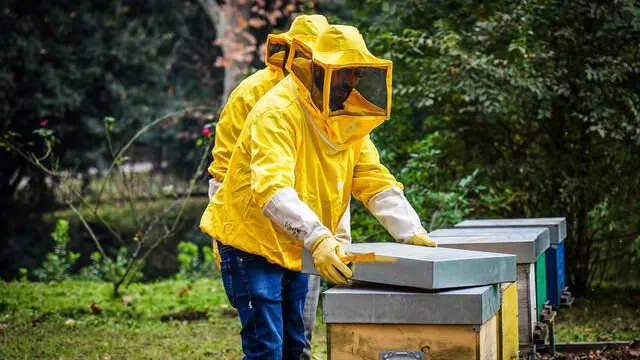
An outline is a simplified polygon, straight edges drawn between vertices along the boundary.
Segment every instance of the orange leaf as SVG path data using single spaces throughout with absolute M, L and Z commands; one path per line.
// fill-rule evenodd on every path
M 180 297 L 181 297 L 191 292 L 192 290 L 192 285 L 190 284 L 184 288 L 180 290 L 179 291 L 178 293 Z
M 102 311 L 102 309 L 100 305 L 94 302 L 89 306 L 93 314 L 100 314 Z
M 236 28 L 241 29 L 245 29 L 248 25 L 247 21 L 243 18 L 239 16 L 237 17 L 236 18 Z
M 266 23 L 262 20 L 258 18 L 253 18 L 249 20 L 249 25 L 254 28 L 259 28 L 263 27 Z

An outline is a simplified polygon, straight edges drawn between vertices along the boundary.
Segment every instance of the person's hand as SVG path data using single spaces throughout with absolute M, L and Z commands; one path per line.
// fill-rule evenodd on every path
M 352 272 L 346 264 L 339 259 L 341 257 L 346 255 L 341 246 L 341 243 L 331 235 L 326 235 L 318 238 L 311 247 L 311 251 L 314 265 L 323 277 L 336 284 L 345 285 L 348 283 L 348 279 L 353 276 Z
M 418 233 L 412 237 L 411 241 L 410 239 L 410 244 L 414 245 L 432 247 L 437 247 L 437 242 L 430 238 L 428 234 L 426 232 L 422 233 Z

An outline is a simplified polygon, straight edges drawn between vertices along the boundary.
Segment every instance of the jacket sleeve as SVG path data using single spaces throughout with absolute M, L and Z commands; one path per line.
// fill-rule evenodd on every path
M 213 161 L 209 166 L 208 171 L 214 178 L 217 182 L 221 183 L 226 175 L 233 149 L 240 134 L 243 128 L 245 120 L 255 103 L 252 95 L 246 88 L 242 82 L 239 87 L 231 94 L 228 101 L 221 114 L 216 128 L 215 137 L 215 144 L 212 151 Z
M 352 193 L 356 199 L 360 200 L 366 205 L 373 196 L 383 191 L 394 187 L 402 189 L 403 185 L 399 182 L 394 177 L 385 166 L 381 164 L 379 154 L 375 146 L 368 135 L 363 141 L 360 149 L 360 153 L 356 155 L 357 160 L 354 168 L 352 184 Z
M 331 235 L 331 231 L 322 224 L 317 214 L 302 201 L 294 189 L 298 142 L 296 129 L 292 121 L 288 121 L 288 116 L 281 111 L 268 111 L 263 114 L 255 114 L 255 122 L 253 112 L 247 121 L 251 121 L 251 187 L 254 201 L 262 210 L 264 214 L 288 233 L 292 237 L 303 242 L 304 246 L 311 249 L 315 241 L 323 235 Z

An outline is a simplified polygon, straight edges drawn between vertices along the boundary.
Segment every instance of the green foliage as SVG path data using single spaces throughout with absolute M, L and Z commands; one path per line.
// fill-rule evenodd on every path
M 33 273 L 36 278 L 41 281 L 61 281 L 71 278 L 71 268 L 80 256 L 80 254 L 72 251 L 68 251 L 67 246 L 70 240 L 69 235 L 69 222 L 63 219 L 59 219 L 56 225 L 55 232 L 51 233 L 51 236 L 55 242 L 54 251 L 47 254 L 46 259 L 40 268 L 35 270 Z
M 640 307 L 638 303 L 640 296 L 640 290 L 637 285 L 624 287 L 607 283 L 603 283 L 602 287 L 591 289 L 587 296 L 577 299 L 574 307 L 562 310 L 555 325 L 557 342 L 589 342 L 629 340 L 637 339 L 640 334 Z
M 394 174 L 402 173 L 408 196 L 420 210 L 423 220 L 436 227 L 447 225 L 463 217 L 527 217 L 564 216 L 568 218 L 567 261 L 569 280 L 575 290 L 585 290 L 594 282 L 619 277 L 639 279 L 638 266 L 629 267 L 634 249 L 634 241 L 640 233 L 640 170 L 636 158 L 640 148 L 640 16 L 635 1 L 604 2 L 547 0 L 482 2 L 457 1 L 439 2 L 393 2 L 370 0 L 363 6 L 371 16 L 361 26 L 373 51 L 394 61 L 394 115 L 373 134 L 382 149 L 381 155 Z M 362 8 L 361 1 L 353 1 Z
M 213 254 L 212 248 L 208 246 L 202 247 L 202 258 L 197 245 L 190 242 L 180 242 L 178 246 L 178 260 L 180 264 L 180 270 L 178 274 L 176 274 L 176 279 L 181 280 L 195 281 L 204 278 L 212 278 L 214 273 Z
M 60 283 L 30 283 L 10 282 L 0 288 L 0 323 L 7 327 L 0 326 L 0 359 L 62 358 L 70 359 L 111 357 L 115 359 L 217 359 L 238 358 L 242 356 L 241 345 L 239 338 L 240 322 L 228 303 L 221 282 L 212 280 L 200 280 L 192 283 L 185 281 L 167 281 L 143 284 L 139 283 L 132 284 L 123 291 L 122 297 L 113 298 L 111 284 L 100 282 L 65 281 Z M 200 314 L 196 321 L 181 321 L 180 316 Z M 175 321 L 163 321 L 163 316 L 175 314 Z M 91 308 L 92 303 L 98 305 L 102 311 L 94 313 Z
M 81 268 L 77 276 L 78 280 L 93 281 L 101 281 L 114 282 L 123 277 L 126 271 L 128 263 L 128 256 L 126 248 L 122 247 L 113 259 L 109 257 L 105 258 L 97 251 L 92 252 L 90 256 L 91 261 L 91 265 Z M 130 283 L 143 279 L 143 272 L 138 268 L 127 274 L 123 284 L 125 287 Z

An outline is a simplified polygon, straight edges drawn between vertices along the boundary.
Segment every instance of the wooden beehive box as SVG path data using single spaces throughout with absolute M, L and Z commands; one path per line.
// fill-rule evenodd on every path
M 566 286 L 565 272 L 564 245 L 564 240 L 567 235 L 566 219 L 563 217 L 554 217 L 550 218 L 509 219 L 488 219 L 466 220 L 456 225 L 455 228 L 495 228 L 502 227 L 517 228 L 546 227 L 550 233 L 550 246 L 545 253 L 546 261 L 545 267 L 546 283 L 546 294 L 545 298 L 550 301 L 552 305 L 556 306 L 560 304 L 561 295 Z
M 345 288 L 339 287 L 328 290 L 323 295 L 323 319 L 327 326 L 327 348 L 328 360 L 347 360 L 382 359 L 393 354 L 405 353 L 404 359 L 441 359 L 462 360 L 477 359 L 488 360 L 499 359 L 500 354 L 498 340 L 499 329 L 497 312 L 501 303 L 501 292 L 498 284 L 471 288 L 436 292 L 429 292 L 421 290 L 401 290 L 394 288 L 371 287 Z
M 532 344 L 535 324 L 539 318 L 539 311 L 546 300 L 545 253 L 550 244 L 549 231 L 546 227 L 524 227 L 522 228 L 458 228 L 437 230 L 430 233 L 431 237 L 438 242 L 439 247 L 450 247 L 508 253 L 515 254 L 517 258 L 518 290 L 518 311 L 520 315 L 518 319 L 519 329 L 519 342 L 523 347 Z

